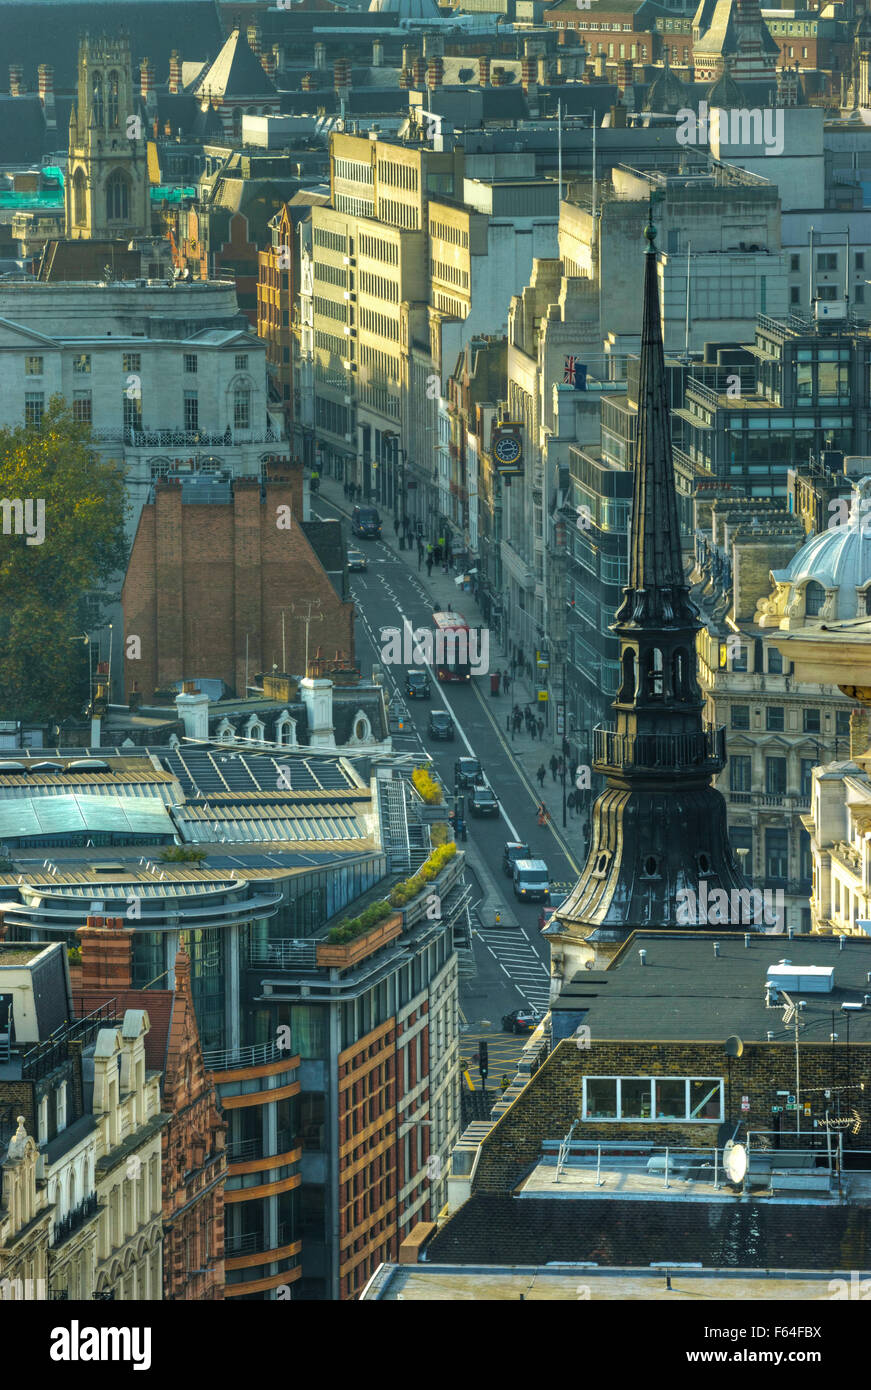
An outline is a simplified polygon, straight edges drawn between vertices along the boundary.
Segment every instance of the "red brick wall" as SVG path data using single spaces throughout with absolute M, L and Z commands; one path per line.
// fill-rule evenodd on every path
M 261 503 L 259 480 L 236 480 L 232 505 L 181 505 L 181 488 L 173 484 L 158 484 L 155 503 L 143 509 L 122 593 L 126 635 L 138 634 L 142 643 L 141 660 L 125 659 L 125 689 L 129 691 L 135 679 L 147 700 L 153 691 L 182 679 L 219 678 L 240 694 L 244 692 L 247 634 L 249 675 L 282 662 L 281 610 L 299 598 L 320 598 L 324 620 L 311 626 L 310 657 L 319 646 L 327 656 L 339 649 L 354 657 L 353 604 L 340 600 L 296 520 L 302 516 L 302 470 L 288 466 L 286 478 L 269 483 L 265 503 Z M 305 643 L 304 625 L 286 610 L 285 628 L 288 665 L 293 673 L 303 674 Z M 291 507 L 291 529 L 278 529 L 279 507 Z

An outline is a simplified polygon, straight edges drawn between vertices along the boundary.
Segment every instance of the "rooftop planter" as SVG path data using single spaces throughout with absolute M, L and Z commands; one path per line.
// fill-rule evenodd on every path
M 402 913 L 394 911 L 379 922 L 367 928 L 363 927 L 353 938 L 343 942 L 318 942 L 316 949 L 316 961 L 318 966 L 330 968 L 346 969 L 356 964 L 401 934 L 403 921 Z

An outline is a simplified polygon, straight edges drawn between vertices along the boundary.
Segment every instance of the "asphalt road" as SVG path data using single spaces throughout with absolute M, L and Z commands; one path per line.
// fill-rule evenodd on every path
M 503 874 L 501 863 L 505 841 L 517 839 L 530 845 L 532 856 L 546 859 L 551 881 L 576 882 L 580 868 L 550 829 L 538 827 L 535 788 L 527 781 L 508 740 L 487 706 L 488 676 L 472 677 L 468 683 L 439 683 L 431 671 L 431 700 L 414 700 L 404 696 L 405 666 L 390 666 L 385 673 L 402 694 L 410 715 L 411 731 L 393 737 L 395 751 L 427 750 L 450 796 L 454 786 L 454 760 L 465 755 L 478 757 L 500 804 L 499 818 L 467 816 L 469 875 L 477 887 L 473 900 L 487 904 L 474 944 L 478 975 L 462 983 L 461 1002 L 469 1034 L 464 1036 L 463 1055 L 472 1056 L 478 1036 L 501 1033 L 501 1015 L 526 1003 L 546 1003 L 549 953 L 537 925 L 541 904 L 516 902 L 509 877 Z M 357 605 L 356 650 L 361 669 L 367 672 L 376 661 L 383 666 L 381 629 L 429 626 L 433 605 L 424 583 L 383 541 L 352 540 L 367 557 L 368 570 L 350 575 L 352 595 Z M 458 730 L 454 742 L 430 740 L 427 733 L 430 708 L 448 708 Z M 313 499 L 313 515 L 346 518 L 343 510 L 323 496 Z M 502 896 L 504 919 L 517 925 L 494 927 L 494 891 Z M 511 1053 L 516 1057 L 524 1038 L 511 1039 Z M 484 860 L 488 884 L 478 866 Z M 455 609 L 462 611 L 461 595 Z

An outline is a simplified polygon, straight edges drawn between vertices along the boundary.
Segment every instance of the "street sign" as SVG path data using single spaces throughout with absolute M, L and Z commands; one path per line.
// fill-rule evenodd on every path
M 778 1114 L 782 1113 L 783 1107 L 776 1105 L 772 1105 L 771 1110 L 772 1114 Z
M 750 1101 L 749 1096 L 743 1095 L 741 1101 L 741 1111 L 750 1111 Z
M 537 697 L 539 702 L 547 702 L 549 697 L 548 696 L 548 692 L 545 690 L 539 690 Z
M 563 703 L 559 702 L 556 707 L 556 731 L 559 736 L 563 736 L 565 729 L 565 707 Z

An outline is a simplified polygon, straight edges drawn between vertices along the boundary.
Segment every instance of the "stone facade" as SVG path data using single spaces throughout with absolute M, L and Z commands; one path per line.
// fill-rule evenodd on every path
M 87 36 L 80 41 L 77 102 L 71 110 L 69 134 L 69 164 L 65 190 L 66 206 L 66 236 L 76 239 L 149 236 L 151 229 L 150 201 L 146 146 L 148 132 L 133 93 L 129 39 Z
M 16 1130 L 5 1153 L 0 1156 L 0 1301 L 43 1300 L 47 1298 L 49 1232 L 52 1212 L 44 1185 L 37 1185 L 39 1154 L 35 1140 L 26 1132 L 23 1117 L 18 1116 Z

